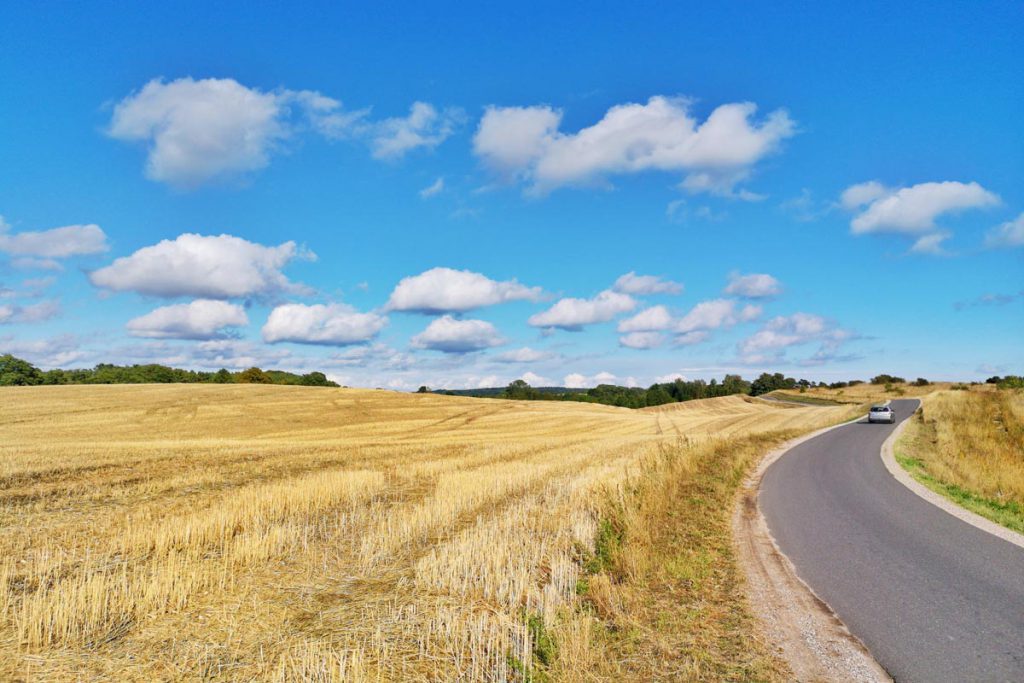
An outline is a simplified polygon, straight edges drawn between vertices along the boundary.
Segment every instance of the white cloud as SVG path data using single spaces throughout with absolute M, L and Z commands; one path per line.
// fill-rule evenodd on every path
M 633 310 L 636 306 L 636 302 L 631 296 L 605 289 L 592 299 L 563 298 L 545 311 L 535 314 L 528 319 L 529 325 L 537 327 L 551 327 L 574 331 L 580 330 L 585 325 L 606 322 L 618 315 Z
M 493 170 L 504 176 L 511 178 L 524 174 L 531 165 L 545 153 L 545 149 L 556 134 L 562 113 L 545 106 L 523 107 L 491 107 L 486 109 L 473 140 L 474 152 Z
M 366 342 L 374 338 L 388 323 L 387 318 L 372 312 L 362 313 L 345 304 L 321 304 L 307 305 L 294 303 L 277 306 L 273 309 L 262 329 L 262 338 L 269 343 L 290 342 L 306 344 L 341 346 Z
M 116 259 L 112 264 L 90 273 L 90 280 L 95 286 L 116 291 L 133 291 L 141 294 L 163 297 L 185 296 L 216 299 L 267 295 L 282 292 L 305 292 L 305 288 L 289 281 L 280 270 L 295 258 L 316 258 L 313 254 L 301 250 L 291 240 L 273 248 L 230 235 L 208 236 L 186 233 L 173 240 L 164 240 L 155 245 L 142 248 L 129 256 Z
M 863 234 L 877 232 L 891 232 L 918 235 L 935 231 L 935 219 L 944 214 L 974 208 L 980 208 L 999 204 L 999 197 L 975 182 L 963 183 L 954 181 L 922 183 L 908 187 L 898 188 L 886 188 L 875 180 L 846 188 L 841 197 L 841 202 L 846 209 L 860 209 L 860 213 L 850 221 L 853 234 Z
M 182 78 L 169 82 L 157 78 L 122 100 L 115 107 L 108 134 L 117 140 L 143 142 L 148 145 L 146 174 L 150 179 L 181 187 L 191 188 L 213 180 L 228 178 L 264 168 L 269 163 L 270 157 L 292 133 L 291 105 L 306 108 L 315 116 L 328 115 L 340 111 L 340 103 L 315 93 L 299 93 L 287 90 L 265 92 L 244 86 L 232 79 L 202 79 Z
M 747 298 L 764 298 L 777 296 L 782 290 L 781 283 L 775 278 L 768 274 L 754 274 L 742 275 L 733 272 L 729 277 L 729 283 L 725 289 L 725 294 Z
M 412 338 L 411 343 L 413 348 L 438 350 L 447 353 L 465 353 L 502 345 L 504 340 L 492 324 L 482 320 L 458 320 L 449 315 L 445 315 L 432 321 L 424 331 Z
M 529 371 L 521 375 L 520 379 L 525 381 L 532 386 L 537 387 L 550 385 L 551 381 L 547 378 Z
M 729 299 L 716 299 L 698 303 L 684 316 L 676 323 L 675 330 L 679 333 L 684 334 L 689 332 L 732 327 L 740 322 L 748 322 L 760 316 L 762 308 L 748 304 L 737 311 L 737 301 Z
M 496 355 L 494 359 L 500 362 L 507 363 L 528 363 L 537 362 L 554 359 L 558 355 L 550 351 L 536 350 L 528 347 L 524 347 Z
M 240 306 L 221 301 L 200 299 L 191 302 L 160 307 L 147 314 L 129 321 L 126 326 L 131 336 L 149 338 L 165 338 L 199 340 L 207 340 L 225 337 L 224 328 L 245 326 L 249 322 L 244 309 Z
M 667 330 L 673 325 L 673 318 L 668 309 L 662 305 L 657 305 L 645 309 L 619 323 L 617 327 L 618 332 L 624 333 L 629 332 L 645 332 Z
M 687 381 L 687 377 L 681 373 L 676 372 L 672 373 L 655 377 L 654 382 L 659 384 L 672 383 L 677 380 Z
M 910 248 L 910 252 L 914 253 L 934 255 L 942 255 L 947 253 L 941 244 L 951 237 L 952 233 L 948 231 L 942 231 L 924 235 L 918 238 Z
M 820 316 L 806 313 L 796 313 L 789 316 L 778 316 L 768 321 L 752 336 L 739 342 L 737 347 L 742 361 L 748 363 L 767 363 L 781 360 L 786 349 L 790 347 L 816 342 L 820 345 L 818 351 L 809 358 L 804 360 L 803 364 L 817 364 L 837 359 L 837 352 L 841 345 L 856 337 L 851 331 L 840 328 L 830 321 Z
M 633 332 L 619 337 L 619 344 L 624 347 L 636 349 L 649 349 L 656 348 L 662 345 L 665 339 L 663 334 L 659 332 Z
M 0 306 L 0 324 L 29 323 L 43 322 L 58 316 L 61 310 L 59 299 L 52 299 L 25 306 L 13 304 Z
M 606 183 L 606 176 L 647 171 L 671 171 L 688 173 L 681 186 L 691 192 L 709 192 L 743 198 L 757 198 L 750 193 L 735 193 L 734 186 L 748 176 L 753 165 L 778 147 L 780 142 L 795 133 L 795 125 L 784 110 L 776 110 L 760 121 L 752 121 L 757 106 L 749 102 L 720 105 L 701 124 L 691 114 L 688 99 L 654 96 L 646 104 L 632 103 L 613 106 L 599 122 L 576 133 L 559 132 L 562 113 L 547 106 L 521 107 L 490 107 L 486 110 L 473 141 L 475 154 L 488 166 L 505 177 L 525 179 L 532 193 L 542 194 L 562 186 L 576 186 Z
M 419 275 L 403 278 L 394 289 L 386 306 L 387 310 L 410 311 L 425 313 L 461 312 L 515 300 L 537 301 L 543 293 L 539 287 L 528 287 L 515 280 L 495 281 L 481 274 L 466 270 L 462 271 L 438 266 Z
M 107 250 L 106 235 L 100 227 L 94 224 L 65 226 L 42 231 L 10 233 L 9 226 L 0 219 L 0 251 L 14 256 L 44 259 L 60 259 L 75 256 L 99 253 Z
M 368 120 L 369 109 L 346 111 L 339 101 L 315 91 L 278 88 L 267 92 L 243 85 L 232 79 L 202 79 L 182 78 L 167 82 L 156 78 L 116 104 L 107 133 L 114 139 L 147 144 L 146 177 L 184 189 L 240 178 L 266 167 L 274 155 L 285 150 L 289 141 L 305 130 L 312 131 L 329 139 L 358 138 L 367 141 L 375 158 L 397 158 L 418 147 L 435 147 L 448 137 L 464 116 L 457 108 L 439 111 L 428 103 L 414 102 L 407 117 L 390 118 L 375 122 Z
M 848 210 L 853 210 L 882 198 L 890 194 L 890 190 L 878 181 L 869 181 L 848 187 L 841 195 L 840 202 L 843 207 Z
M 431 149 L 435 148 L 450 136 L 456 127 L 464 118 L 464 114 L 459 109 L 449 109 L 439 112 L 430 103 L 416 102 L 411 106 L 409 116 L 389 118 L 372 125 L 371 146 L 374 158 L 383 159 L 391 159 L 400 158 L 410 151 L 421 147 Z
M 603 371 L 589 377 L 579 373 L 572 373 L 565 376 L 563 380 L 563 385 L 568 388 L 586 388 L 595 386 L 599 384 L 611 384 L 616 382 L 617 376 L 607 371 Z
M 11 265 L 15 268 L 22 270 L 37 270 L 62 271 L 63 267 L 56 259 L 43 259 L 27 257 L 16 258 L 11 260 Z
M 438 177 L 432 184 L 419 191 L 420 198 L 424 199 L 432 197 L 443 191 L 445 184 L 443 177 Z
M 672 343 L 677 346 L 689 346 L 704 342 L 710 338 L 710 332 L 703 330 L 695 330 L 676 335 Z
M 985 238 L 984 245 L 988 248 L 1010 248 L 1024 246 L 1024 213 L 1021 213 L 1017 218 L 1003 223 L 987 232 Z
M 632 271 L 619 277 L 613 285 L 613 290 L 618 292 L 632 295 L 679 294 L 683 291 L 683 285 L 657 276 L 645 275 L 638 275 Z
M 0 346 L 5 352 L 23 358 L 45 370 L 60 367 L 67 367 L 88 357 L 88 353 L 82 350 L 79 339 L 73 335 L 65 334 L 59 336 L 45 339 L 29 340 L 17 340 L 10 337 L 0 337 Z

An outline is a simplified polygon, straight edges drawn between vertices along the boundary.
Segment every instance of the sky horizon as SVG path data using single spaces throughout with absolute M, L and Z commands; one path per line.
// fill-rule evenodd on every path
M 524 3 L 502 12 L 477 6 L 448 13 L 416 4 L 383 8 L 310 4 L 300 11 L 265 3 L 211 7 L 186 2 L 122 10 L 97 2 L 49 9 L 18 1 L 0 11 L 0 282 L 0 354 L 10 352 L 45 368 L 152 362 L 203 370 L 261 368 L 323 372 L 343 385 L 400 389 L 492 387 L 521 377 L 534 385 L 594 386 L 780 372 L 817 381 L 865 379 L 879 373 L 962 381 L 1024 372 L 1024 140 L 1019 123 L 1024 107 L 1024 8 L 1018 3 L 801 4 L 696 6 L 650 4 L 620 8 Z

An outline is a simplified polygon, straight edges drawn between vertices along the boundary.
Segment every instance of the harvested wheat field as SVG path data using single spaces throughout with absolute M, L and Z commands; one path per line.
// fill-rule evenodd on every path
M 759 640 L 740 599 L 728 541 L 728 510 L 736 484 L 759 454 L 782 438 L 850 417 L 852 407 L 790 406 L 734 396 L 636 411 L 590 404 L 489 400 L 362 390 L 246 385 L 21 386 L 0 390 L 0 680 L 536 680 L 784 678 L 785 668 Z

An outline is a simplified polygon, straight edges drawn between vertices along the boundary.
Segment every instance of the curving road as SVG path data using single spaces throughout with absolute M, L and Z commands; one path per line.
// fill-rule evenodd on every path
M 966 523 L 918 497 L 891 476 L 880 457 L 880 447 L 896 426 L 870 425 L 863 421 L 837 428 L 792 448 L 766 471 L 759 496 L 760 507 L 779 546 L 795 565 L 798 574 L 837 614 L 897 682 L 1024 681 L 1024 550 Z M 917 400 L 893 401 L 898 421 L 908 418 L 917 407 Z

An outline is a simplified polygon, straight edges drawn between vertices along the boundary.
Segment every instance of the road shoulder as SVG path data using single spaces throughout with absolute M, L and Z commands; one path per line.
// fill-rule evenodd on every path
M 768 637 L 791 668 L 797 681 L 887 681 L 891 679 L 828 606 L 798 577 L 792 564 L 777 546 L 758 504 L 760 485 L 767 468 L 790 449 L 801 443 L 842 425 L 820 430 L 788 442 L 766 454 L 756 469 L 743 484 L 734 508 L 732 526 L 738 561 L 745 575 L 745 591 L 753 612 L 757 615 Z

